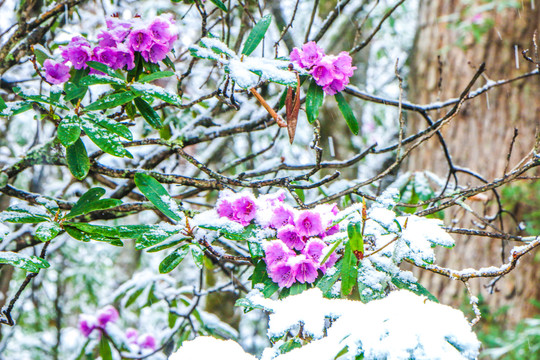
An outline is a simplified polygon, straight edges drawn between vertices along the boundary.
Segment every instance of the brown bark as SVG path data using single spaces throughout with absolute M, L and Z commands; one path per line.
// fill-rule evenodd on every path
M 486 63 L 486 78 L 476 83 L 475 88 L 484 85 L 487 79 L 497 80 L 510 78 L 534 69 L 533 65 L 524 61 L 521 55 L 523 49 L 533 49 L 532 41 L 534 32 L 540 30 L 540 0 L 534 0 L 534 9 L 528 0 L 519 9 L 508 8 L 501 11 L 493 10 L 481 13 L 483 18 L 493 18 L 494 24 L 478 41 L 469 33 L 464 36 L 462 46 L 457 45 L 462 34 L 454 25 L 458 20 L 463 24 L 470 24 L 473 20 L 470 6 L 477 6 L 485 1 L 466 2 L 457 0 L 424 1 L 419 6 L 419 25 L 412 59 L 409 98 L 412 102 L 425 104 L 458 96 L 482 62 Z M 507 156 L 515 128 L 519 131 L 508 166 L 510 170 L 524 156 L 531 151 L 540 122 L 540 79 L 536 77 L 494 89 L 487 94 L 465 104 L 452 124 L 444 128 L 442 132 L 455 165 L 471 169 L 489 180 L 501 177 L 507 165 Z M 499 292 L 491 295 L 484 286 L 490 280 L 479 280 L 471 284 L 476 295 L 481 294 L 492 307 L 511 305 L 508 315 L 511 322 L 533 315 L 537 310 L 528 299 L 540 300 L 540 264 L 534 260 L 534 254 L 529 254 L 518 266 L 516 270 L 496 284 Z M 454 249 L 439 251 L 438 260 L 442 265 L 458 269 L 502 264 L 501 241 L 475 237 L 455 237 L 458 243 Z M 409 170 L 429 170 L 444 178 L 448 175 L 448 165 L 439 142 L 434 138 L 424 147 L 412 154 L 408 164 Z M 463 284 L 424 272 L 420 275 L 422 283 L 444 302 L 457 304 L 461 302 L 464 289 Z M 473 217 L 466 215 L 464 209 L 454 209 L 445 214 L 446 222 L 473 229 L 476 225 Z M 481 214 L 493 215 L 497 210 L 491 195 L 492 201 L 484 209 L 482 204 L 470 204 Z M 409 120 L 409 132 L 427 127 L 423 119 L 415 117 Z M 460 185 L 478 184 L 478 180 L 463 174 L 458 174 Z M 504 231 L 512 231 L 516 224 L 507 217 L 503 223 Z M 515 44 L 518 48 L 519 69 L 515 66 Z M 511 243 L 506 245 L 506 250 L 518 244 Z M 500 227 L 498 222 L 493 224 Z

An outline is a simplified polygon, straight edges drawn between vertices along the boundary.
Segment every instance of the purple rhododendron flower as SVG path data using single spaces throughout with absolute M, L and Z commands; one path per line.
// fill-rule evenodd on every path
M 134 58 L 134 53 L 123 44 L 119 44 L 117 48 L 114 49 L 116 58 L 116 62 L 112 69 L 121 69 L 125 67 L 128 71 L 135 67 Z
M 227 199 L 220 199 L 217 204 L 216 210 L 219 216 L 222 217 L 226 217 L 231 220 L 234 220 L 234 211 L 232 203 Z
M 60 84 L 64 83 L 69 80 L 70 76 L 70 68 L 62 63 L 57 62 L 50 59 L 46 59 L 43 64 L 43 68 L 45 71 L 45 77 L 47 81 L 53 84 Z
M 285 287 L 290 288 L 295 281 L 295 273 L 292 265 L 288 262 L 279 262 L 268 268 L 268 273 L 271 279 L 281 287 Z
M 119 318 L 119 314 L 117 310 L 111 305 L 108 305 L 103 308 L 99 310 L 97 314 L 97 318 L 99 326 L 104 327 L 105 327 L 108 322 L 114 322 Z
M 86 62 L 91 60 L 93 56 L 93 52 L 91 46 L 85 38 L 77 36 L 72 38 L 70 42 L 67 46 L 61 47 L 62 51 L 62 56 L 65 62 L 70 62 L 75 69 L 79 70 L 87 67 Z
M 268 267 L 269 267 L 279 262 L 287 262 L 288 258 L 296 254 L 283 242 L 279 240 L 275 241 L 271 241 L 265 248 L 265 261 Z
M 285 243 L 288 247 L 292 249 L 301 250 L 304 248 L 305 244 L 302 238 L 298 233 L 294 225 L 288 225 L 284 226 L 278 230 L 277 237 Z
M 172 24 L 170 20 L 163 17 L 158 17 L 149 25 L 148 29 L 150 30 L 152 37 L 154 41 L 159 43 L 169 45 L 172 38 L 176 38 L 176 36 L 171 29 Z
M 114 67 L 116 65 L 117 61 L 116 50 L 113 48 L 107 47 L 103 47 L 97 46 L 99 47 L 94 48 L 94 60 L 104 64 L 110 67 Z
M 149 48 L 149 49 L 141 52 L 142 57 L 148 62 L 155 63 L 156 63 L 164 59 L 170 50 L 168 45 L 159 43 L 153 43 Z
M 318 63 L 324 57 L 324 53 L 323 49 L 318 46 L 315 42 L 311 41 L 302 46 L 302 50 L 294 48 L 290 55 L 290 60 L 296 63 L 303 68 L 310 68 Z
M 155 350 L 156 348 L 156 342 L 155 338 L 151 334 L 145 333 L 138 337 L 137 342 L 140 348 L 145 349 Z
M 314 239 L 311 239 L 307 242 L 305 247 L 302 252 L 304 254 L 318 263 L 320 260 L 323 253 L 323 250 L 326 249 L 327 245 L 321 240 L 316 238 L 312 238 Z
M 81 332 L 85 337 L 89 337 L 92 331 L 98 327 L 98 321 L 96 317 L 92 315 L 85 314 L 81 314 L 80 316 L 79 314 L 79 329 Z
M 306 237 L 314 236 L 320 234 L 324 230 L 322 226 L 320 214 L 316 212 L 308 211 L 302 211 L 295 221 L 297 232 L 300 236 L 308 236 Z
M 328 84 L 323 87 L 324 92 L 328 95 L 335 95 L 336 93 L 341 91 L 345 89 L 346 85 L 348 85 L 349 81 L 349 78 L 345 77 L 347 78 L 339 79 L 334 79 Z
M 335 76 L 334 73 L 334 66 L 332 61 L 329 57 L 325 57 L 320 61 L 311 69 L 310 73 L 313 77 L 319 86 L 324 86 L 329 84 L 333 81 Z
M 313 283 L 319 274 L 317 272 L 318 268 L 318 264 L 311 259 L 303 255 L 299 255 L 292 259 L 288 261 L 293 263 L 293 267 L 296 280 L 301 283 Z
M 251 221 L 251 220 L 255 218 L 257 207 L 255 201 L 253 197 L 249 195 L 243 195 L 233 201 L 233 205 L 234 215 L 233 215 L 236 221 L 245 226 L 247 226 Z
M 284 226 L 290 224 L 294 224 L 294 211 L 290 206 L 286 205 L 279 205 L 273 209 L 273 213 L 270 222 L 270 226 L 275 229 L 279 229 Z
M 129 47 L 134 51 L 142 52 L 148 50 L 153 43 L 151 33 L 148 29 L 140 28 L 141 29 L 134 30 L 129 34 L 128 41 Z

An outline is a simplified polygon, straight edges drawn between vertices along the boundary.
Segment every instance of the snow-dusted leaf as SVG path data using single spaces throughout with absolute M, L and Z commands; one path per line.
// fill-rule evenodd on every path
M 50 264 L 45 260 L 39 257 L 35 256 L 29 256 L 13 252 L 5 251 L 0 251 L 0 264 L 8 264 L 21 269 L 31 272 L 39 272 L 40 269 L 44 269 L 50 267 Z
M 51 106 L 60 108 L 65 110 L 69 110 L 68 109 L 63 102 L 58 101 L 54 101 L 49 97 L 39 94 L 31 92 L 28 90 L 22 90 L 18 87 L 12 88 L 16 94 L 23 98 L 28 100 L 33 101 L 39 104 L 46 104 Z
M 101 149 L 107 153 L 119 157 L 127 157 L 132 158 L 131 154 L 125 149 L 120 138 L 116 133 L 111 131 L 106 127 L 102 125 L 102 122 L 95 121 L 91 118 L 86 116 L 81 118 L 81 126 L 90 139 Z
M 66 147 L 73 145 L 79 138 L 81 133 L 81 129 L 78 117 L 70 114 L 65 117 L 58 125 L 57 132 L 58 138 L 62 144 Z
M 204 252 L 200 245 L 198 244 L 193 244 L 189 247 L 191 248 L 191 253 L 195 264 L 199 269 L 203 269 L 204 257 Z
M 134 180 L 136 185 L 147 198 L 153 204 L 165 215 L 170 218 L 177 221 L 181 221 L 182 217 L 179 213 L 178 203 L 172 198 L 164 187 L 155 179 L 151 176 L 143 173 L 136 173 Z
M 116 78 L 120 80 L 124 80 L 122 76 L 117 72 L 112 70 L 108 65 L 95 61 L 87 61 L 86 64 L 87 65 L 91 68 L 102 72 L 112 77 Z
M 49 241 L 55 238 L 62 230 L 62 228 L 55 222 L 44 222 L 39 225 L 36 229 L 35 236 L 39 241 L 45 242 Z
M 24 207 L 20 208 L 13 206 L 0 213 L 0 221 L 4 222 L 19 223 L 38 223 L 48 221 L 50 220 L 49 215 L 38 210 L 40 209 L 29 207 Z
M 121 85 L 125 85 L 125 81 L 123 79 L 119 79 L 119 78 L 106 75 L 100 75 L 92 74 L 84 77 L 80 80 L 79 84 L 85 86 L 93 85 L 98 84 L 108 84 Z
M 170 254 L 160 263 L 159 268 L 159 273 L 168 273 L 175 269 L 182 261 L 189 251 L 189 245 L 187 244 L 174 251 Z
M 79 137 L 74 143 L 66 148 L 66 160 L 70 171 L 75 178 L 82 180 L 86 177 L 89 171 L 90 167 L 90 163 L 86 149 L 84 144 Z
M 128 140 L 133 140 L 133 136 L 131 132 L 127 126 L 123 124 L 119 123 L 108 117 L 100 114 L 88 114 L 87 116 L 89 120 L 108 130 L 113 133 L 122 137 Z
M 342 261 L 343 263 L 341 269 L 341 290 L 342 296 L 346 297 L 351 294 L 354 287 L 357 283 L 357 278 L 358 274 L 357 263 L 358 261 L 353 252 L 350 243 L 346 241 L 344 256 Z
M 130 91 L 124 91 L 126 92 L 114 93 L 109 95 L 105 95 L 104 97 L 95 101 L 84 108 L 85 111 L 91 111 L 100 110 L 111 109 L 124 104 L 134 99 L 137 95 Z
M 138 82 L 143 83 L 151 82 L 152 81 L 166 77 L 170 77 L 175 75 L 176 74 L 172 71 L 157 71 L 159 72 L 155 72 L 148 74 L 141 75 L 138 80 Z
M 136 83 L 131 86 L 131 89 L 135 90 L 139 96 L 145 94 L 161 100 L 168 103 L 173 105 L 180 106 L 181 104 L 181 98 L 176 94 L 170 92 L 161 87 L 150 84 L 140 84 Z

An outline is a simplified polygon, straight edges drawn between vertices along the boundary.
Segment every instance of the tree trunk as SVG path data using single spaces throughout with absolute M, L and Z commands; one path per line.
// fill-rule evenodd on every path
M 486 63 L 485 78 L 478 80 L 473 89 L 484 85 L 487 80 L 507 79 L 534 70 L 534 66 L 523 59 L 520 51 L 531 48 L 530 54 L 534 58 L 533 35 L 540 27 L 540 0 L 520 2 L 520 8 L 493 9 L 485 11 L 487 3 L 496 6 L 498 2 L 446 0 L 433 1 L 421 0 L 419 11 L 419 25 L 412 57 L 409 96 L 411 102 L 423 104 L 458 97 L 482 62 Z M 536 77 L 514 82 L 494 89 L 476 99 L 465 103 L 457 117 L 442 132 L 455 165 L 473 170 L 489 181 L 502 176 L 506 168 L 511 169 L 527 154 L 531 151 L 540 122 L 540 79 Z M 530 303 L 530 299 L 540 300 L 540 266 L 533 253 L 521 260 L 516 269 L 497 283 L 495 294 L 489 294 L 485 286 L 491 279 L 470 281 L 475 295 L 481 294 L 489 305 L 496 308 L 505 305 L 511 306 L 507 315 L 511 323 L 539 311 Z M 475 268 L 501 264 L 503 260 L 501 253 L 501 242 L 493 239 L 455 236 L 457 244 L 454 249 L 438 251 L 438 264 L 456 269 Z M 408 170 L 429 170 L 446 179 L 449 168 L 439 141 L 435 137 L 410 156 Z M 420 279 L 442 302 L 458 304 L 463 300 L 463 284 L 423 271 Z M 464 209 L 455 209 L 445 212 L 446 223 L 455 226 L 474 228 L 479 221 L 466 213 Z M 489 194 L 491 198 L 489 204 L 469 204 L 480 214 L 493 215 L 497 210 L 494 204 L 493 194 Z M 416 116 L 409 119 L 409 132 L 417 131 L 426 127 L 426 121 Z M 480 182 L 466 174 L 458 174 L 460 185 L 474 185 Z M 506 216 L 503 223 L 504 231 L 513 231 L 517 223 Z M 515 129 L 519 131 L 508 165 L 507 157 Z M 486 30 L 476 39 L 471 30 L 486 26 Z M 509 248 L 519 244 L 512 242 L 507 245 L 503 261 L 507 261 Z M 540 194 L 536 194 L 536 211 L 540 202 Z M 502 225 L 494 221 L 497 228 Z

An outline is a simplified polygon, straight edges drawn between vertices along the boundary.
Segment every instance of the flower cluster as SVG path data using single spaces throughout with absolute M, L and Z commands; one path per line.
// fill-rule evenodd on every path
M 146 333 L 139 335 L 138 331 L 132 328 L 128 328 L 125 334 L 129 344 L 136 349 L 133 350 L 137 353 L 141 353 L 148 350 L 153 351 L 157 348 L 155 337 L 150 334 Z
M 97 46 L 92 46 L 88 40 L 81 36 L 74 36 L 68 45 L 61 48 L 62 52 L 63 63 L 58 63 L 48 59 L 49 64 L 44 64 L 45 76 L 48 81 L 54 84 L 63 83 L 69 79 L 69 68 L 65 63 L 70 63 L 72 67 L 78 70 L 88 68 L 87 61 L 96 61 L 106 65 L 112 69 L 125 69 L 130 70 L 135 67 L 136 54 L 140 54 L 146 62 L 155 63 L 164 60 L 177 38 L 173 20 L 164 16 L 158 16 L 150 23 L 145 23 L 137 17 L 127 22 L 114 17 L 106 20 L 107 29 L 97 35 L 99 42 Z M 98 72 L 92 69 L 91 73 Z
M 297 210 L 284 203 L 285 194 L 281 192 L 269 195 L 263 195 L 256 199 L 253 195 L 245 192 L 241 193 L 223 192 L 218 201 L 217 206 L 218 215 L 246 226 L 254 221 L 263 228 L 275 229 L 276 239 L 269 241 L 265 246 L 265 260 L 269 277 L 281 287 L 291 287 L 295 282 L 306 283 L 313 283 L 319 274 L 319 270 L 324 273 L 335 264 L 337 257 L 335 253 L 330 254 L 324 264 L 319 264 L 331 248 L 322 239 L 339 231 L 338 225 L 331 226 L 338 210 L 336 205 L 321 205 L 312 210 Z
M 337 55 L 326 55 L 323 49 L 318 46 L 315 42 L 311 41 L 303 45 L 302 49 L 294 48 L 290 55 L 290 60 L 296 63 L 301 67 L 308 70 L 315 80 L 318 85 L 323 87 L 324 92 L 329 95 L 334 95 L 338 92 L 342 91 L 348 83 L 356 67 L 352 65 L 352 58 L 347 52 L 343 51 Z
M 107 305 L 96 313 L 96 315 L 85 314 L 81 314 L 79 318 L 79 328 L 82 334 L 87 337 L 96 329 L 103 331 L 109 322 L 116 322 L 119 317 L 118 311 L 111 305 Z

